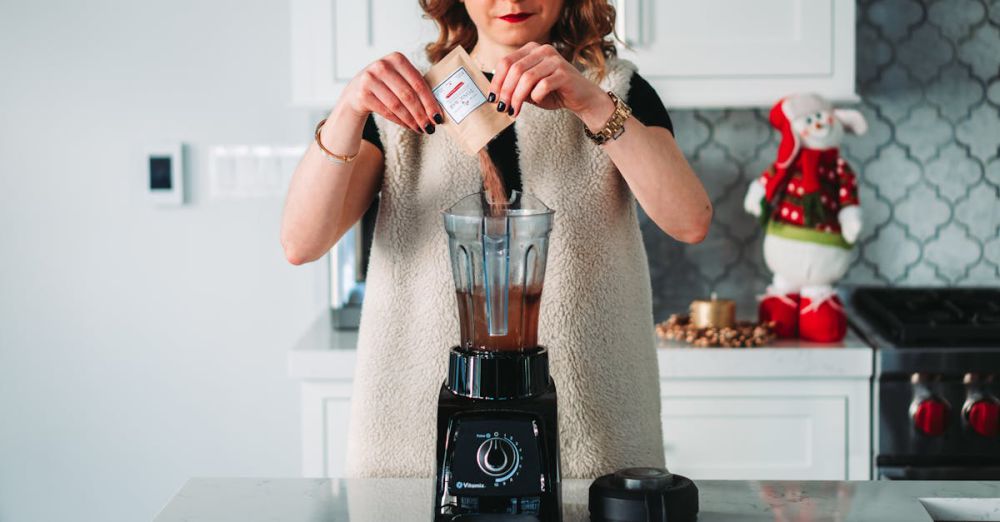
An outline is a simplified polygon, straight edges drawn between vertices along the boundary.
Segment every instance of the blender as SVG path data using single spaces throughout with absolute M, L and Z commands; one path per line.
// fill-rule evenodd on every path
M 464 197 L 443 213 L 454 279 L 460 326 L 460 342 L 449 351 L 448 374 L 441 388 L 438 405 L 435 498 L 435 521 L 488 520 L 560 521 L 561 503 L 556 388 L 549 374 L 547 349 L 537 345 L 538 319 L 549 238 L 555 212 L 534 197 L 514 190 L 507 205 L 497 206 L 482 192 Z

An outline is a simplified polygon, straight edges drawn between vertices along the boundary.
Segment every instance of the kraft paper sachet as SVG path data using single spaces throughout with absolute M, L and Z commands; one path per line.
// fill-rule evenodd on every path
M 444 121 L 442 125 L 467 154 L 476 155 L 491 140 L 507 127 L 514 122 L 514 118 L 505 112 L 498 112 L 494 103 L 488 103 L 486 97 L 489 90 L 490 82 L 462 46 L 458 45 L 447 55 L 429 69 L 424 76 L 434 95 L 444 111 Z

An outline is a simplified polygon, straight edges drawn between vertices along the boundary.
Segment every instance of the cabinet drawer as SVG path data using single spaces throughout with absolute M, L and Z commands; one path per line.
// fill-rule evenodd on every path
M 697 479 L 842 480 L 847 478 L 847 449 L 846 402 L 843 397 L 688 397 L 665 396 L 662 402 L 662 418 L 667 464 L 670 470 Z

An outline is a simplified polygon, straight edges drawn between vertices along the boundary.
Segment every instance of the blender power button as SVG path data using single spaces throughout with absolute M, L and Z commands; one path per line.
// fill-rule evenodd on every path
M 492 437 L 481 444 L 477 451 L 476 459 L 478 467 L 486 474 L 492 477 L 502 477 L 515 470 L 519 463 L 519 457 L 516 449 L 508 439 L 499 437 Z

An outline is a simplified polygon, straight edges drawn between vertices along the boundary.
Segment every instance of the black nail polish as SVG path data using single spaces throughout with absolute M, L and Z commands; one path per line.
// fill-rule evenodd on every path
M 509 106 L 507 111 L 508 115 L 513 116 L 514 112 L 514 110 L 513 106 Z
M 434 122 L 438 124 L 442 124 L 444 122 L 443 118 L 440 113 L 435 113 L 433 117 Z
M 502 112 L 506 109 L 506 105 L 503 101 L 499 101 L 497 105 L 497 110 L 498 112 Z
M 424 126 L 424 130 L 425 130 L 427 134 L 433 134 L 435 131 L 435 127 L 433 124 L 429 123 Z
M 490 103 L 494 102 L 496 99 L 496 95 L 493 93 L 491 92 L 488 94 L 487 101 Z

